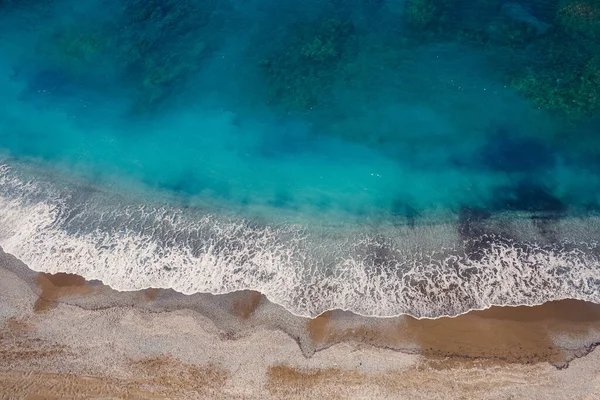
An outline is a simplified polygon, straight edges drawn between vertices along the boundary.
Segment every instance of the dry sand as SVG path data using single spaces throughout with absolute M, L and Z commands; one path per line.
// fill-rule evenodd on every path
M 13 257 L 0 252 L 0 398 L 5 399 L 174 399 L 232 398 L 247 399 L 309 399 L 326 397 L 330 399 L 600 399 L 600 354 L 593 349 L 600 340 L 600 306 L 574 300 L 549 303 L 538 307 L 494 308 L 453 318 L 422 320 L 406 317 L 379 319 L 362 317 L 334 310 L 312 320 L 293 316 L 255 291 L 218 296 L 203 294 L 187 296 L 168 290 L 149 289 L 145 291 L 124 293 L 114 291 L 98 282 L 86 282 L 82 277 L 66 274 L 36 274 Z

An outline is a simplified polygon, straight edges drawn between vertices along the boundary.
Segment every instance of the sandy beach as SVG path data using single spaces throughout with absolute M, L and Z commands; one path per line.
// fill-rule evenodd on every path
M 117 292 L 104 285 L 69 274 L 38 274 L 10 255 L 2 252 L 0 259 L 0 389 L 1 399 L 143 399 L 249 398 L 300 399 L 321 398 L 462 399 L 600 399 L 600 355 L 593 349 L 600 340 L 600 305 L 571 300 L 549 303 L 534 307 L 498 308 L 472 312 L 455 318 L 420 320 L 409 317 L 379 319 L 362 317 L 340 311 L 330 311 L 313 320 L 294 316 L 256 292 L 241 292 L 217 296 L 202 294 L 187 296 L 168 290 L 151 289 L 137 292 Z
M 151 290 L 122 293 L 75 275 L 34 273 L 14 257 L 3 253 L 0 259 L 0 390 L 2 399 L 142 399 L 248 398 L 301 399 L 318 398 L 465 399 L 595 399 L 600 397 L 600 358 L 594 348 L 600 340 L 600 306 L 577 301 L 562 301 L 535 307 L 497 308 L 473 312 L 454 318 L 419 320 L 409 317 L 379 319 L 362 317 L 339 311 L 328 312 L 313 320 L 294 316 L 256 292 L 241 292 L 217 296 L 202 294 L 187 296 L 167 290 Z

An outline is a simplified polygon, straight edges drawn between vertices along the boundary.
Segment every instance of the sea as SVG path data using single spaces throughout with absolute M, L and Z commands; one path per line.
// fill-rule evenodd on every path
M 37 271 L 74 273 L 124 291 L 165 287 L 187 294 L 200 292 L 218 294 L 248 289 L 258 291 L 296 315 L 313 317 L 334 308 L 369 316 L 384 317 L 406 314 L 421 318 L 451 316 L 496 305 L 533 305 L 566 298 L 600 302 L 600 4 L 593 0 L 37 0 L 0 0 L 0 246 Z

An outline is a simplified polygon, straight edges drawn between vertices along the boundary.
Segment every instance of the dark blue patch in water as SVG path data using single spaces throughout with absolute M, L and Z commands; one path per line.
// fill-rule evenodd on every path
M 509 187 L 504 187 L 497 190 L 497 209 L 501 210 L 551 213 L 562 213 L 566 211 L 567 205 L 553 194 L 550 189 L 542 184 L 523 179 L 514 185 Z
M 548 146 L 534 139 L 525 137 L 517 137 L 513 135 L 506 129 L 502 128 L 494 135 L 490 137 L 481 152 L 480 156 L 481 164 L 489 169 L 511 173 L 518 172 L 529 172 L 538 170 L 551 168 L 555 162 L 555 154 Z

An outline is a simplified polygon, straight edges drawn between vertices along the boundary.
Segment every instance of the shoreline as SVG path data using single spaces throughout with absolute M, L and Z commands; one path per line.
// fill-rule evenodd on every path
M 334 393 L 332 398 L 437 398 L 447 384 L 455 384 L 456 390 L 445 398 L 508 398 L 507 393 L 522 393 L 525 377 L 534 376 L 552 384 L 527 388 L 532 398 L 593 398 L 600 393 L 600 354 L 593 349 L 600 343 L 600 305 L 573 300 L 548 303 L 540 306 L 496 307 L 449 318 L 419 319 L 406 316 L 391 318 L 369 318 L 339 310 L 327 312 L 314 319 L 296 317 L 257 292 L 237 292 L 225 295 L 183 295 L 172 290 L 150 289 L 134 292 L 118 292 L 96 281 L 88 281 L 74 274 L 37 274 L 12 256 L 2 253 L 0 259 L 0 388 L 13 399 L 36 395 L 45 398 L 104 398 L 108 397 L 181 398 L 307 398 Z M 165 371 L 174 371 L 169 381 L 162 379 Z M 143 392 L 150 381 L 157 391 Z M 483 387 L 472 388 L 470 382 L 475 378 Z M 553 397 L 541 396 L 546 392 L 559 394 Z
M 5 250 L 24 260 L 30 268 L 43 272 L 68 272 L 99 280 L 118 290 L 138 290 L 149 287 L 169 286 L 184 294 L 203 292 L 224 294 L 251 289 L 259 291 L 297 316 L 315 317 L 329 310 L 349 311 L 367 317 L 390 318 L 408 314 L 423 319 L 455 316 L 495 306 L 539 305 L 549 301 L 572 298 L 600 303 L 599 292 L 594 290 L 593 267 L 598 263 L 597 238 L 600 231 L 597 214 L 592 215 L 583 222 L 575 215 L 566 214 L 558 218 L 534 219 L 535 213 L 496 213 L 481 218 L 474 210 L 457 213 L 455 224 L 403 226 L 377 226 L 373 233 L 350 231 L 348 237 L 325 227 L 272 226 L 264 221 L 229 220 L 227 216 L 208 215 L 193 207 L 182 209 L 162 208 L 151 202 L 142 207 L 134 199 L 139 193 L 127 197 L 114 188 L 58 180 L 59 185 L 47 176 L 34 177 L 35 164 L 2 164 L 0 204 L 4 212 L 1 243 Z M 132 228 L 120 233 L 121 224 Z M 164 267 L 170 265 L 182 265 L 178 268 Z M 202 231 L 202 241 L 196 236 Z
M 349 313 L 359 318 L 376 319 L 392 319 L 396 318 L 409 317 L 416 320 L 426 320 L 451 319 L 478 312 L 486 311 L 492 309 L 536 308 L 551 303 L 575 301 L 590 304 L 597 304 L 600 308 L 600 303 L 595 303 L 581 298 L 569 297 L 526 304 L 497 304 L 493 303 L 480 308 L 474 308 L 455 314 L 443 314 L 435 317 L 414 315 L 410 313 L 406 313 L 391 315 L 379 315 L 363 314 L 352 309 L 338 308 L 328 309 L 313 317 L 298 314 L 273 300 L 269 298 L 269 295 L 253 288 L 243 288 L 230 291 L 215 293 L 203 292 L 185 293 L 172 288 L 152 287 L 143 289 L 127 290 L 119 290 L 97 279 L 88 279 L 81 275 L 69 272 L 64 272 L 50 273 L 37 271 L 32 269 L 16 257 L 11 254 L 4 252 L 0 246 L 0 255 L 7 255 L 14 258 L 25 265 L 26 268 L 38 276 L 44 276 L 63 275 L 68 276 L 67 281 L 71 279 L 82 282 L 81 285 L 87 284 L 102 285 L 117 293 L 134 293 L 150 291 L 157 293 L 163 291 L 171 291 L 177 296 L 193 296 L 197 295 L 204 296 L 235 296 L 240 293 L 251 292 L 264 297 L 268 302 L 282 308 L 294 317 L 308 319 L 315 319 L 331 313 Z

